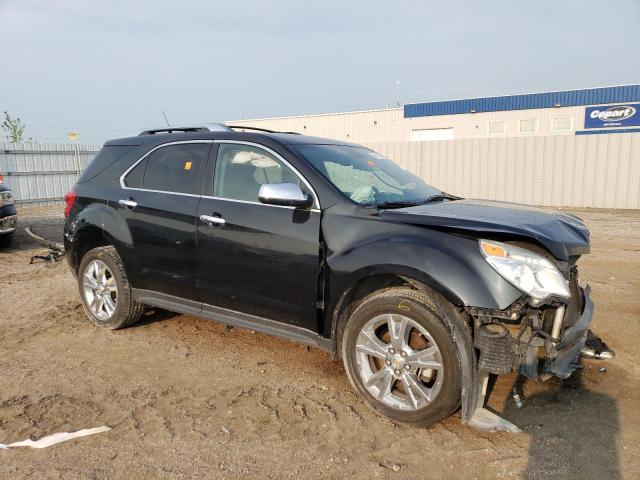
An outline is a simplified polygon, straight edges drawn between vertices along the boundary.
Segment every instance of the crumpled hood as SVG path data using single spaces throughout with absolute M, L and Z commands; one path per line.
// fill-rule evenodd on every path
M 547 248 L 557 259 L 567 261 L 570 256 L 581 255 L 589 252 L 589 230 L 579 217 L 567 213 L 542 209 L 525 205 L 494 201 L 462 199 L 462 200 L 434 202 L 407 208 L 382 210 L 381 215 L 388 220 L 419 225 L 424 225 L 468 231 L 517 235 L 534 239 Z

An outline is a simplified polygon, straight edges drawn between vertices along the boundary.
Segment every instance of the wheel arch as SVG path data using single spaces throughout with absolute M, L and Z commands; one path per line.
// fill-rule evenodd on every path
M 442 286 L 420 272 L 403 271 L 402 273 L 380 272 L 360 279 L 345 290 L 337 302 L 333 310 L 331 326 L 332 358 L 335 362 L 341 359 L 341 346 L 343 332 L 351 314 L 366 297 L 377 291 L 398 286 L 409 286 L 431 297 L 435 296 L 442 298 L 445 302 L 437 302 L 443 305 L 446 310 L 445 322 L 451 333 L 460 365 L 462 377 L 461 394 L 462 420 L 467 423 L 473 413 L 476 401 L 476 366 L 477 360 L 473 345 L 472 326 L 470 316 L 460 306 L 464 305 L 459 298 L 455 303 Z
M 350 315 L 364 298 L 377 291 L 394 286 L 408 286 L 424 292 L 431 291 L 436 292 L 454 305 L 464 306 L 463 300 L 457 296 L 442 284 L 435 279 L 423 272 L 401 265 L 383 265 L 365 268 L 353 275 L 354 279 L 344 288 L 340 289 L 340 292 L 332 303 L 330 311 L 330 330 L 326 333 L 330 335 L 332 343 L 332 355 L 335 360 L 340 358 L 340 345 L 344 328 Z
M 68 261 L 72 269 L 76 272 L 84 255 L 93 248 L 101 246 L 112 245 L 121 257 L 123 257 L 124 249 L 132 247 L 132 237 L 126 222 L 115 209 L 106 204 L 96 203 L 84 208 L 65 229 L 65 247 L 68 253 Z

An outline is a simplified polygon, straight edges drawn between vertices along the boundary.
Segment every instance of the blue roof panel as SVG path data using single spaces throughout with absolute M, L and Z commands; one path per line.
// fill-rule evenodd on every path
M 592 105 L 611 103 L 621 103 L 635 101 L 640 101 L 640 85 L 625 85 L 627 86 L 606 87 L 577 90 L 492 97 L 409 104 L 404 105 L 404 118 L 430 116 L 460 114 L 475 112 L 487 112 L 529 109 L 550 108 L 554 107 L 558 104 L 564 107 L 569 106 Z

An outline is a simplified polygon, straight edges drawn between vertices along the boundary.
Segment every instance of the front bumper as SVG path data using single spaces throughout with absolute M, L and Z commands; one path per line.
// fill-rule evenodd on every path
M 590 296 L 591 289 L 588 285 L 582 293 L 583 297 L 582 303 L 583 307 L 582 313 L 576 323 L 570 327 L 566 328 L 559 342 L 555 343 L 549 341 L 545 342 L 545 348 L 547 355 L 547 359 L 545 370 L 560 378 L 565 378 L 569 377 L 576 367 L 574 361 L 585 344 L 589 328 L 592 322 L 595 308 Z
M 9 234 L 15 232 L 16 227 L 17 223 L 17 215 L 15 214 L 13 215 L 9 215 L 0 219 L 0 235 Z
M 502 328 L 496 330 L 494 322 L 492 333 L 485 323 L 475 330 L 474 346 L 480 351 L 478 366 L 492 373 L 499 374 L 515 371 L 531 379 L 552 375 L 565 379 L 578 367 L 577 359 L 587 340 L 594 313 L 594 305 L 591 299 L 591 290 L 588 285 L 584 290 L 575 282 L 571 299 L 563 308 L 564 314 L 559 319 L 561 323 L 557 325 L 558 337 L 552 332 L 557 319 L 553 318 L 554 326 L 545 326 L 544 320 L 545 312 L 536 308 L 528 308 L 523 319 L 521 326 L 510 331 L 502 324 Z M 558 311 L 553 308 L 552 313 Z M 515 337 L 509 334 L 516 333 Z M 546 312 L 550 311 L 548 306 Z

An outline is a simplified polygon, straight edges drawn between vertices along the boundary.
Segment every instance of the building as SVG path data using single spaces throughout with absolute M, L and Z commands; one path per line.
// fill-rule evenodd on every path
M 385 142 L 449 140 L 475 138 L 518 137 L 557 135 L 580 135 L 605 133 L 640 132 L 640 84 L 575 90 L 407 104 L 400 108 L 243 120 L 227 121 L 231 125 L 244 125 L 338 139 L 365 144 Z

